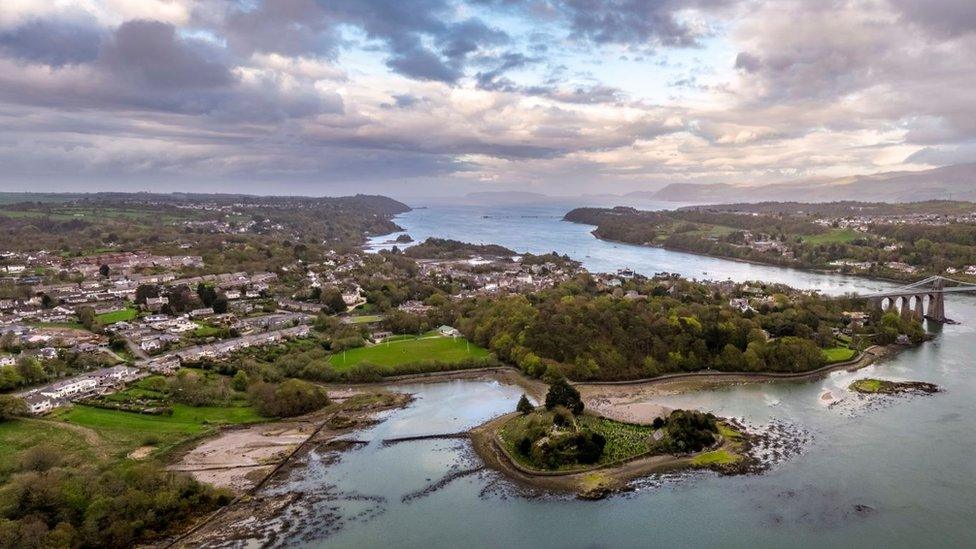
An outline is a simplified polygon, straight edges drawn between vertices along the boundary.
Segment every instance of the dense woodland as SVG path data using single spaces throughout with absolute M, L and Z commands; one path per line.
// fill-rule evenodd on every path
M 494 257 L 510 257 L 516 255 L 516 252 L 500 245 L 490 244 L 481 245 L 462 242 L 455 240 L 436 238 L 429 238 L 423 242 L 408 248 L 403 253 L 411 258 L 424 259 L 459 259 L 468 258 L 476 255 Z
M 834 345 L 832 329 L 844 325 L 843 311 L 865 307 L 861 299 L 831 299 L 801 294 L 779 294 L 775 304 L 742 314 L 713 295 L 707 285 L 672 279 L 667 286 L 657 279 L 629 281 L 626 286 L 648 297 L 644 299 L 621 299 L 600 291 L 592 278 L 583 276 L 572 282 L 535 294 L 473 299 L 454 305 L 455 325 L 471 340 L 493 351 L 500 359 L 517 365 L 528 374 L 539 377 L 567 376 L 573 379 L 620 380 L 707 369 L 729 371 L 804 372 L 826 364 L 821 348 Z M 904 332 L 919 341 L 923 338 L 920 325 L 877 313 L 863 330 L 871 333 L 877 342 L 889 342 Z

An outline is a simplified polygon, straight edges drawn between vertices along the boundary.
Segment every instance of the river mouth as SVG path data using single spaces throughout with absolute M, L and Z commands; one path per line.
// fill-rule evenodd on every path
M 971 429 L 976 412 L 976 298 L 953 296 L 948 314 L 961 324 L 929 327 L 937 339 L 855 372 L 836 371 L 814 380 L 707 387 L 631 399 L 634 405 L 701 409 L 759 426 L 782 425 L 787 436 L 800 439 L 800 453 L 783 458 L 762 475 L 728 477 L 709 472 L 647 478 L 633 482 L 630 492 L 596 502 L 521 492 L 495 472 L 470 470 L 481 465 L 464 440 L 435 440 L 408 442 L 383 447 L 379 439 L 460 431 L 512 410 L 523 388 L 506 384 L 471 380 L 404 387 L 419 396 L 410 407 L 390 413 L 382 423 L 357 436 L 375 441 L 342 451 L 325 447 L 309 452 L 308 459 L 257 496 L 279 504 L 283 513 L 269 522 L 276 532 L 269 546 L 396 547 L 562 547 L 731 546 L 750 547 L 910 547 L 931 546 L 976 547 L 976 463 Z M 535 253 L 559 252 L 581 260 L 593 272 L 630 268 L 645 274 L 666 271 L 699 278 L 772 281 L 831 294 L 877 291 L 888 286 L 883 282 L 752 265 L 640 247 L 615 246 L 593 239 L 589 227 L 557 221 L 568 208 L 528 208 L 525 216 L 506 208 L 507 218 L 495 220 L 493 208 L 432 208 L 399 215 L 396 221 L 419 242 L 431 235 L 471 242 L 488 242 Z M 932 382 L 945 389 L 939 395 L 890 399 L 856 399 L 846 388 L 858 377 Z M 292 499 L 308 488 L 327 495 L 322 499 Z M 247 540 L 240 539 L 212 545 L 247 546 Z

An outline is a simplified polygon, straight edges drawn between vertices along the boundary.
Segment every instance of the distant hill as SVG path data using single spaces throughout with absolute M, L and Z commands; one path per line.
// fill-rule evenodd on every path
M 671 184 L 656 192 L 650 193 L 631 193 L 626 196 L 663 201 L 709 203 L 777 201 L 822 202 L 849 200 L 877 202 L 908 202 L 932 200 L 953 200 L 976 201 L 976 163 L 942 167 L 918 172 L 890 172 L 872 175 L 865 175 L 826 180 L 813 180 L 754 186 L 743 186 L 724 184 L 711 184 L 701 185 L 682 183 Z
M 141 204 L 154 204 L 203 203 L 263 205 L 277 207 L 291 207 L 297 205 L 325 205 L 357 209 L 381 215 L 390 216 L 410 211 L 410 206 L 386 196 L 358 194 L 353 196 L 327 197 L 297 196 L 288 196 L 212 193 L 187 193 L 183 192 L 163 193 L 134 192 L 54 193 L 0 192 L 0 205 L 6 205 L 26 203 L 44 203 L 89 202 L 94 203 L 107 202 Z

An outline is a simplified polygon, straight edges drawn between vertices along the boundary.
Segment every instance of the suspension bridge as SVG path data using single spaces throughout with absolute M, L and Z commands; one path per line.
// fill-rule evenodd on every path
M 869 299 L 873 307 L 886 311 L 894 309 L 900 311 L 901 318 L 922 320 L 927 319 L 938 322 L 944 323 L 948 321 L 945 312 L 945 298 L 947 294 L 976 292 L 976 284 L 962 282 L 936 275 L 914 283 L 893 289 L 862 296 Z

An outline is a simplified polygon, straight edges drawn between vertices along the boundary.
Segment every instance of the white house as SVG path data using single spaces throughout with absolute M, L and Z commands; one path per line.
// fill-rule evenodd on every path
M 95 379 L 88 377 L 82 377 L 61 381 L 53 384 L 47 387 L 40 389 L 40 394 L 57 399 L 74 397 L 92 392 L 96 389 L 98 384 Z
M 438 332 L 442 335 L 446 337 L 458 337 L 462 335 L 457 329 L 450 326 L 443 325 L 438 328 Z
M 36 393 L 23 398 L 27 404 L 31 414 L 37 415 L 45 413 L 54 408 L 54 401 L 49 397 L 40 393 Z

